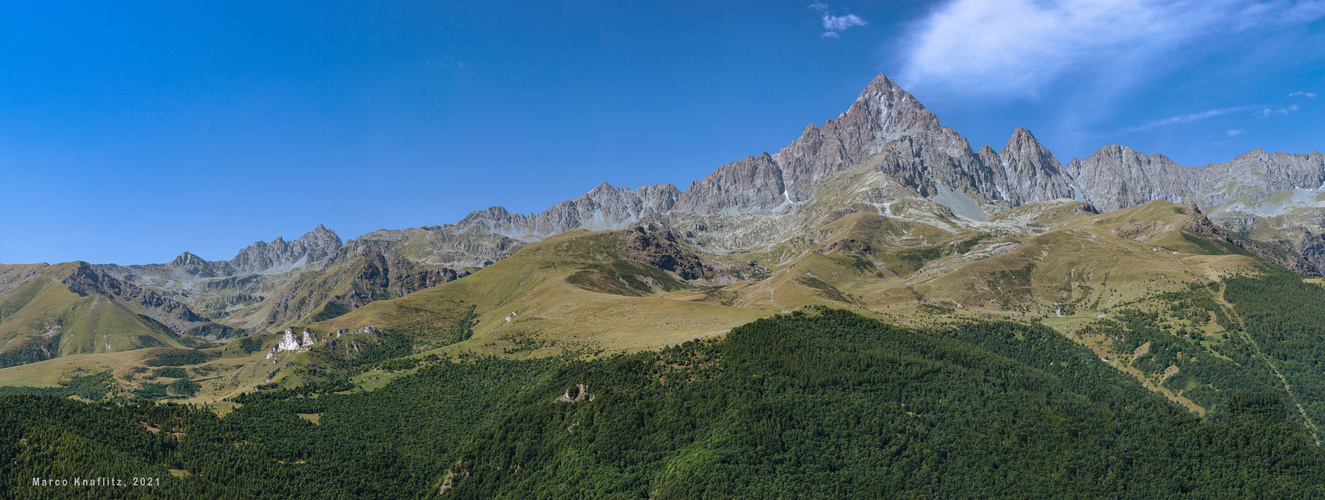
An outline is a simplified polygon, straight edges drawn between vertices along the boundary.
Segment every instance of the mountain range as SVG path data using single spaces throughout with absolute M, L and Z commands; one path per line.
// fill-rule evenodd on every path
M 1318 152 L 1307 154 L 1268 153 L 1259 149 L 1240 155 L 1231 162 L 1184 168 L 1161 154 L 1150 156 L 1119 145 L 1104 146 L 1083 160 L 1074 158 L 1065 166 L 1027 130 L 1018 127 L 1001 151 L 986 145 L 976 151 L 956 131 L 940 125 L 937 117 L 885 75 L 879 75 L 844 113 L 820 126 L 808 125 L 799 138 L 775 154 L 764 153 L 724 165 L 682 191 L 669 184 L 644 186 L 632 191 L 602 184 L 581 197 L 561 202 L 539 214 L 512 214 L 499 206 L 472 213 L 457 224 L 454 229 L 497 233 L 527 241 L 575 228 L 617 229 L 650 216 L 684 212 L 703 216 L 724 213 L 771 211 L 813 198 L 831 175 L 877 156 L 878 170 L 920 195 L 959 210 L 960 203 L 940 195 L 959 191 L 983 209 L 958 214 L 979 221 L 1002 209 L 1065 197 L 1088 202 L 1106 212 L 1161 199 L 1177 203 L 1194 203 L 1227 219 L 1260 215 L 1260 219 L 1238 225 L 1239 231 L 1257 227 L 1289 228 L 1263 219 L 1291 209 L 1321 209 L 1316 198 L 1325 183 L 1325 156 Z M 1302 219 L 1305 228 L 1320 232 L 1320 220 Z
M 292 241 L 256 242 L 226 261 L 208 261 L 186 251 L 169 263 L 125 266 L 112 264 L 4 265 L 0 270 L 0 338 L 7 366 L 78 353 L 115 352 L 161 346 L 185 348 L 316 324 L 343 330 L 403 328 L 402 303 L 449 321 L 468 316 L 492 333 L 509 326 L 527 336 L 540 333 L 520 326 L 529 311 L 558 312 L 562 319 L 542 316 L 546 331 L 597 330 L 592 314 L 633 310 L 662 292 L 688 298 L 676 313 L 731 317 L 675 329 L 666 338 L 719 331 L 760 315 L 822 301 L 880 312 L 938 302 L 944 307 L 1025 314 L 1062 313 L 1064 308 L 1102 312 L 1116 301 L 1142 299 L 1159 279 L 1174 284 L 1174 272 L 1207 279 L 1245 268 L 1252 255 L 1314 277 L 1324 268 L 1325 156 L 1251 151 L 1226 163 L 1190 167 L 1114 144 L 1064 165 L 1026 129 L 1018 127 L 1001 150 L 986 145 L 976 149 L 891 79 L 879 74 L 842 114 L 818 126 L 810 124 L 786 147 L 725 164 L 683 190 L 667 183 L 628 189 L 603 184 L 536 214 L 517 214 L 498 206 L 473 212 L 454 224 L 372 232 L 347 242 L 322 225 Z M 1155 252 L 1135 272 L 1119 270 L 1115 253 L 1140 244 Z M 1227 256 L 1175 263 L 1158 257 L 1165 252 Z M 1112 268 L 1080 258 L 1094 252 Z M 615 336 L 611 322 L 601 324 L 602 335 Z M 67 341 L 101 335 L 103 342 Z M 1058 255 L 1074 244 L 1076 255 Z M 474 273 L 482 275 L 441 286 Z
M 1324 286 L 1325 162 L 1320 154 L 1249 152 L 1225 163 L 1191 167 L 1115 144 L 1064 164 L 1029 131 L 1018 127 L 1004 147 L 974 147 L 882 74 L 843 113 L 819 126 L 810 124 L 788 146 L 722 165 L 684 190 L 666 183 L 626 189 L 605 184 L 532 215 L 487 207 L 451 224 L 372 232 L 348 241 L 322 225 L 294 240 L 259 241 L 221 262 L 184 252 L 169 263 L 142 265 L 68 263 L 0 265 L 0 434 L 13 437 L 0 443 L 0 497 L 40 497 L 48 480 L 88 473 L 163 476 L 161 495 L 191 497 L 570 497 L 889 496 L 1320 497 L 1325 464 Z

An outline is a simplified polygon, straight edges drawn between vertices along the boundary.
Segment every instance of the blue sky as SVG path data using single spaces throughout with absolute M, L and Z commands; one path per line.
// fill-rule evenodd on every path
M 1016 125 L 1028 128 L 1064 162 L 1115 142 L 1191 165 L 1225 161 L 1254 148 L 1301 153 L 1325 149 L 1325 1 L 953 0 L 877 2 L 384 2 L 222 3 L 190 7 L 181 2 L 98 5 L 46 2 L 6 9 L 0 22 L 0 263 L 86 261 L 131 264 L 165 262 L 187 250 L 212 260 L 227 259 L 255 240 L 291 239 L 323 223 L 348 240 L 372 230 L 452 223 L 471 211 L 498 204 L 528 214 L 583 193 L 603 181 L 626 187 L 669 182 L 684 188 L 726 162 L 786 146 L 807 125 L 838 116 L 877 73 L 889 74 L 973 144 L 1003 147 Z

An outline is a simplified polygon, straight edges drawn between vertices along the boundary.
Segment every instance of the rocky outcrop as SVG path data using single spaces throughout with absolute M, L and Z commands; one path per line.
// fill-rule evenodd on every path
M 1325 234 L 1318 234 L 1302 227 L 1291 227 L 1282 232 L 1291 248 L 1304 259 L 1312 264 L 1319 270 L 1325 270 Z
M 1200 210 L 1197 205 L 1193 204 L 1186 207 L 1189 214 L 1182 227 L 1183 231 L 1226 242 L 1273 263 L 1305 276 L 1322 276 L 1321 268 L 1304 256 L 1301 251 L 1291 246 L 1274 242 L 1256 241 L 1233 233 L 1212 223 Z
M 676 236 L 671 230 L 659 230 L 651 231 L 641 226 L 636 226 L 628 232 L 621 245 L 624 254 L 632 260 L 673 273 L 685 280 L 712 278 L 714 274 L 713 269 L 705 265 L 700 258 L 680 245 Z
M 318 340 L 314 334 L 307 330 L 304 330 L 301 335 L 296 335 L 292 329 L 287 328 L 282 334 L 282 336 L 275 347 L 267 353 L 266 358 L 270 359 L 281 352 L 307 352 Z
M 469 275 L 469 271 L 458 271 L 447 268 L 432 268 L 416 264 L 397 253 L 387 254 L 371 251 L 362 255 L 362 264 L 358 265 L 359 272 L 355 276 L 350 292 L 337 298 L 346 306 L 353 309 L 384 297 L 395 298 Z
M 1215 236 L 1221 233 L 1221 229 L 1214 225 L 1196 204 L 1190 204 L 1184 209 L 1189 215 L 1187 219 L 1183 222 L 1182 230 L 1189 233 L 1205 236 Z

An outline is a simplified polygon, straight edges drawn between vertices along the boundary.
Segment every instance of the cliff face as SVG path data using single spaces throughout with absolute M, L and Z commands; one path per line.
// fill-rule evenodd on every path
M 748 156 L 742 160 L 724 165 L 702 180 L 694 181 L 686 192 L 680 195 L 675 209 L 704 215 L 722 212 L 743 212 L 771 210 L 787 202 L 783 171 L 766 151 L 758 157 Z
M 1066 168 L 1067 173 L 1088 199 L 1104 210 L 1112 210 L 1134 206 L 1158 199 L 1184 203 L 1194 203 L 1208 207 L 1219 206 L 1245 198 L 1254 203 L 1265 201 L 1288 189 L 1319 189 L 1325 181 L 1325 157 L 1318 152 L 1307 154 L 1268 153 L 1259 148 L 1239 156 L 1232 161 L 1197 167 L 1184 167 L 1161 155 L 1147 155 L 1119 145 L 1110 145 L 1100 149 L 1084 160 L 1073 159 Z

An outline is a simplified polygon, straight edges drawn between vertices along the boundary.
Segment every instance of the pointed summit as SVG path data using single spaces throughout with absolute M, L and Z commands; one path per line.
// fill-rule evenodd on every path
M 1013 134 L 1009 141 L 1009 145 L 1026 143 L 1031 142 L 1038 143 L 1033 134 L 1028 130 L 1019 126 L 1016 126 Z
M 598 186 L 586 193 L 587 196 L 592 197 L 600 196 L 606 193 L 608 193 L 618 188 L 616 188 L 606 181 L 602 181 Z
M 838 121 L 850 121 L 855 122 L 862 118 L 869 118 L 876 123 L 871 123 L 875 133 L 873 139 L 888 142 L 904 136 L 937 131 L 939 124 L 937 116 L 928 110 L 912 95 L 897 85 L 895 81 L 880 73 L 870 83 L 853 104 L 850 109 L 841 116 Z
M 966 140 L 954 131 L 940 125 L 938 118 L 914 97 L 885 75 L 879 73 L 865 88 L 844 113 L 816 128 L 807 127 L 796 141 L 781 150 L 774 158 L 783 173 L 786 195 L 782 198 L 796 201 L 812 199 L 821 181 L 878 153 L 891 152 L 899 156 L 896 162 L 889 162 L 888 175 L 897 174 L 898 180 L 925 193 L 935 192 L 934 179 L 941 177 L 949 184 L 960 182 L 987 194 L 992 191 L 992 179 L 977 178 L 983 173 L 974 173 L 966 167 L 954 167 L 960 171 L 935 175 L 931 168 L 946 170 L 956 165 L 975 165 L 978 161 Z M 918 155 L 922 156 L 919 162 L 904 158 Z
M 1015 129 L 1007 144 L 1000 153 L 1006 160 L 1006 155 L 1013 154 L 1024 156 L 1026 155 L 1047 156 L 1052 157 L 1051 152 L 1040 143 L 1038 141 L 1030 131 L 1018 126 Z M 1061 165 L 1055 158 L 1053 162 L 1059 164 L 1061 170 Z
M 1012 136 L 998 156 L 1008 183 L 1007 189 L 1010 200 L 1018 205 L 1047 200 L 1072 197 L 1074 192 L 1069 183 L 1061 162 L 1046 148 L 1038 141 L 1030 131 L 1021 127 L 1016 127 Z
M 190 252 L 185 251 L 166 265 L 193 276 L 206 278 L 227 275 L 233 271 L 228 262 L 224 261 L 218 261 L 214 262 L 208 261 Z
M 325 247 L 335 247 L 330 250 L 340 247 L 343 243 L 339 236 L 334 231 L 327 228 L 320 223 L 317 227 L 301 236 L 297 241 L 307 244 L 314 244 Z
M 168 264 L 173 267 L 185 267 L 197 265 L 206 262 L 202 258 L 187 251 L 185 251 Z

